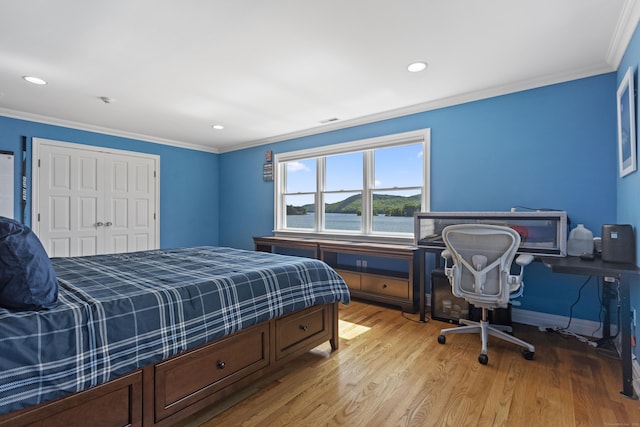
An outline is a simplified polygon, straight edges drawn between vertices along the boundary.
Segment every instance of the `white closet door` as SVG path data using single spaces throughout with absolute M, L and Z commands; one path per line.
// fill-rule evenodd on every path
M 107 219 L 105 223 L 105 253 L 129 252 L 152 249 L 156 247 L 155 236 L 154 206 L 155 189 L 154 184 L 154 173 L 155 163 L 152 159 L 118 155 L 110 155 L 105 161 L 106 177 L 105 199 L 108 211 Z
M 38 235 L 50 257 L 90 255 L 101 253 L 104 245 L 104 232 L 100 225 L 103 221 L 104 205 L 104 165 L 101 153 L 42 145 L 40 152 L 40 164 L 38 185 L 39 191 L 39 215 L 32 220 L 38 223 Z
M 156 178 L 159 159 L 155 156 L 116 150 L 105 151 L 94 147 L 38 139 L 34 138 L 34 173 L 32 226 L 42 242 L 50 257 L 79 256 L 153 249 L 159 247 L 159 219 L 157 215 L 159 186 Z

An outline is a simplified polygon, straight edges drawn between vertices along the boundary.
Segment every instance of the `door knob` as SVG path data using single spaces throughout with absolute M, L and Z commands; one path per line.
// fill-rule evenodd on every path
M 108 227 L 113 225 L 112 222 L 106 222 L 105 226 L 106 225 Z
M 94 225 L 97 227 L 101 227 L 105 225 L 101 222 L 98 222 Z

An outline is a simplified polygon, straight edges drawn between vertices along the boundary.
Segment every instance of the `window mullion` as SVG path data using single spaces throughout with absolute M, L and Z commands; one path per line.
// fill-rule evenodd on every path
M 325 157 L 317 157 L 316 168 L 316 182 L 317 186 L 316 195 L 316 204 L 315 227 L 316 232 L 324 230 L 325 224 L 325 215 L 324 208 L 325 204 L 324 200 L 325 182 L 325 177 L 326 173 L 325 166 L 326 166 Z
M 372 234 L 373 199 L 372 201 L 372 188 L 374 180 L 373 177 L 373 150 L 367 150 L 363 152 L 363 174 L 362 215 L 363 233 L 367 235 Z
M 287 179 L 286 168 L 286 163 L 282 162 L 278 163 L 276 157 L 276 166 L 274 169 L 276 173 L 274 177 L 277 186 L 276 191 L 276 209 L 277 209 L 275 221 L 276 230 L 284 228 L 286 224 L 286 194 L 285 196 Z

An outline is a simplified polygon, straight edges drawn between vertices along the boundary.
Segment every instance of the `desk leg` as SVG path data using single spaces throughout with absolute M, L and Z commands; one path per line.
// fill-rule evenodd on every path
M 603 331 L 602 342 L 608 342 L 611 338 L 611 317 L 610 312 L 612 299 L 612 283 L 603 280 L 602 293 L 601 297 L 602 299 L 604 312 L 603 325 Z M 616 297 L 617 293 L 614 289 L 613 292 L 616 292 Z
M 419 304 L 420 322 L 425 323 L 425 297 L 426 285 L 425 287 L 426 276 L 425 257 L 426 253 L 423 249 L 418 251 L 419 261 L 419 273 L 420 277 L 419 290 Z
M 634 398 L 634 392 L 632 382 L 632 364 L 631 341 L 630 291 L 628 281 L 619 276 L 620 294 L 620 307 L 621 313 L 620 315 L 621 349 L 623 389 L 620 393 L 629 398 Z

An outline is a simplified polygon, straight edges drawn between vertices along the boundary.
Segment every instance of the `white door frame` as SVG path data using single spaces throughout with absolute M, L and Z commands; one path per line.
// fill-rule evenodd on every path
M 41 145 L 47 145 L 64 148 L 83 150 L 111 154 L 116 154 L 135 157 L 140 157 L 153 160 L 155 164 L 156 177 L 155 178 L 155 207 L 155 249 L 159 249 L 160 245 L 160 156 L 152 154 L 123 150 L 95 146 L 34 137 L 32 139 L 32 160 L 31 211 L 31 227 L 38 236 L 40 229 L 40 221 L 37 220 L 37 216 L 40 211 L 39 203 L 39 187 L 40 169 L 37 164 L 40 158 L 40 149 Z

